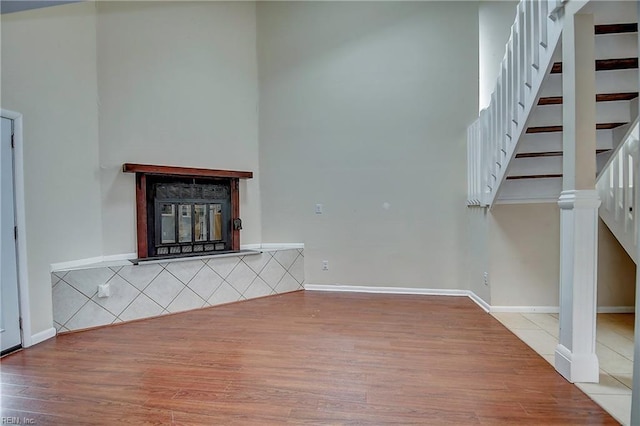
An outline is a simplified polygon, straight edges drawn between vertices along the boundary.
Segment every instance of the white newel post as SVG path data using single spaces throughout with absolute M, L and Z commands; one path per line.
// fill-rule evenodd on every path
M 555 356 L 555 369 L 571 382 L 599 382 L 599 365 L 595 351 L 596 331 L 598 209 L 600 201 L 595 188 L 596 166 L 595 154 L 596 149 L 595 62 L 594 22 L 593 15 L 577 14 L 566 14 L 562 38 L 563 54 L 563 189 L 558 203 L 561 211 L 560 308 L 560 337 Z

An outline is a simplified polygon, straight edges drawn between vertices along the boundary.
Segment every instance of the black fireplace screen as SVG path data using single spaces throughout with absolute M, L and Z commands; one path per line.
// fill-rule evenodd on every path
M 231 250 L 230 243 L 231 221 L 231 194 L 229 181 L 215 181 L 203 179 L 158 178 L 149 183 L 148 197 L 148 217 L 153 220 L 148 222 L 149 252 L 150 256 L 175 256 L 225 251 Z

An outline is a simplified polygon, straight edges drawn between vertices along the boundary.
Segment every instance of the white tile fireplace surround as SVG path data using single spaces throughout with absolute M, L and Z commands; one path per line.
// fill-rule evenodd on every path
M 256 254 L 243 254 L 221 257 L 175 259 L 156 263 L 142 263 L 138 265 L 99 266 L 63 271 L 55 271 L 51 274 L 53 289 L 53 308 L 54 326 L 58 332 L 78 330 L 195 309 L 302 289 L 304 281 L 304 249 L 284 249 L 266 251 Z M 110 294 L 107 298 L 98 296 L 98 287 L 107 283 Z

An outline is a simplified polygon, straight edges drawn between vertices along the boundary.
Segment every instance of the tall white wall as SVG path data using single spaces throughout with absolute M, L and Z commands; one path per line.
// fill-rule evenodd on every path
M 135 175 L 121 173 L 122 164 L 128 162 L 165 165 L 253 171 L 255 177 L 241 184 L 242 244 L 259 243 L 261 238 L 258 150 L 256 35 L 255 2 L 100 2 L 98 6 L 98 84 L 100 99 L 100 157 L 103 215 L 104 255 L 135 252 Z
M 260 104 L 260 148 L 263 242 L 305 242 L 305 282 L 316 284 L 463 288 L 466 284 L 465 256 L 466 250 L 466 127 L 477 114 L 477 5 L 472 2 L 259 2 L 257 7 Z M 324 205 L 324 214 L 314 214 L 315 203 Z M 329 271 L 321 271 L 321 260 L 329 261 Z
M 24 136 L 24 153 L 27 255 L 32 329 L 34 334 L 52 327 L 51 281 L 49 267 L 51 263 L 102 255 L 101 208 L 98 157 L 98 103 L 96 74 L 96 25 L 94 4 L 89 2 L 5 15 L 1 15 L 2 54 L 2 107 L 23 114 Z
M 501 62 L 505 53 L 505 46 L 509 39 L 511 27 L 515 20 L 517 0 L 487 1 L 478 1 L 479 41 L 479 109 L 481 110 L 488 106 L 498 77 Z

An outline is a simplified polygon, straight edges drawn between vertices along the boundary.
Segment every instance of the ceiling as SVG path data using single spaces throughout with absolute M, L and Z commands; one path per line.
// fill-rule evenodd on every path
M 64 4 L 78 2 L 82 0 L 43 0 L 39 1 L 29 0 L 0 0 L 0 13 L 3 14 L 17 12 L 32 9 L 54 6 Z

